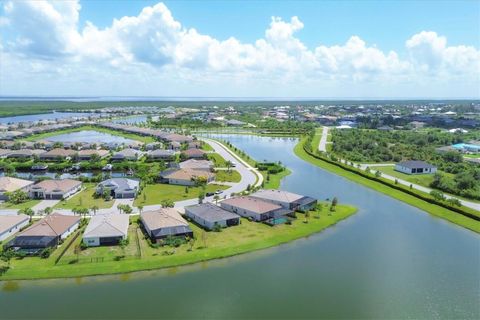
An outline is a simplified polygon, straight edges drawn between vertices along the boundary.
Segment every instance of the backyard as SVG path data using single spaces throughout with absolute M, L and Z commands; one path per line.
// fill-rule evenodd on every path
M 114 200 L 106 201 L 101 197 L 94 197 L 96 184 L 92 183 L 83 183 L 83 189 L 79 192 L 66 200 L 61 201 L 54 207 L 60 209 L 72 209 L 80 207 L 87 208 L 91 208 L 96 205 L 99 209 L 106 208 L 110 208 L 114 205 Z

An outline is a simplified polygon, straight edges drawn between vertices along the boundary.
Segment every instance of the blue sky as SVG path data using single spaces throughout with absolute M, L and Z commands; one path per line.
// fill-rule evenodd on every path
M 181 1 L 91 1 L 4 1 L 0 11 L 0 53 L 4 65 L 0 73 L 0 95 L 113 95 L 274 97 L 281 96 L 304 97 L 412 97 L 480 97 L 480 1 Z

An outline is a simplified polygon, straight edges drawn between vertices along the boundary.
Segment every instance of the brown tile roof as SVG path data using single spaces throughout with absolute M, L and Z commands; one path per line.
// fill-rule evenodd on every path
M 202 156 L 206 154 L 206 152 L 200 149 L 192 148 L 184 151 L 182 152 L 187 156 Z
M 40 182 L 39 182 L 32 187 L 36 188 L 38 188 L 37 187 L 42 189 L 46 192 L 59 191 L 66 192 L 77 186 L 82 184 L 82 182 L 77 180 L 69 179 L 63 179 L 61 180 L 44 180 Z
M 31 219 L 27 215 L 21 214 L 17 215 L 0 215 L 0 234 L 1 234 L 15 226 L 25 221 Z
M 169 179 L 188 180 L 192 180 L 190 179 L 201 177 L 206 177 L 204 178 L 209 179 L 214 178 L 215 174 L 210 172 L 198 170 L 186 169 L 179 169 L 177 170 L 173 170 L 167 173 L 163 174 L 162 173 L 162 177 Z
M 76 154 L 76 151 L 68 149 L 58 148 L 56 148 L 42 154 L 41 157 L 70 157 Z
M 22 231 L 21 236 L 59 236 L 66 232 L 68 229 L 80 221 L 80 217 L 76 216 L 64 215 L 58 213 L 54 213 L 49 215 L 41 220 L 37 222 L 23 232 Z
M 33 184 L 33 182 L 28 180 L 26 180 L 10 177 L 0 177 L 0 192 L 11 192 L 25 187 L 29 185 Z
M 188 226 L 188 222 L 178 213 L 178 211 L 173 208 L 159 208 L 161 209 L 146 211 L 141 213 L 141 218 L 146 225 L 147 225 L 150 230 L 154 230 L 162 228 L 170 227 L 183 226 Z

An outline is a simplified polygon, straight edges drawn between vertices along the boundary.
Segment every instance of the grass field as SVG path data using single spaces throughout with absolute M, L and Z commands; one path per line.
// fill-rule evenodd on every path
M 296 155 L 303 160 L 339 175 L 352 181 L 363 185 L 399 200 L 414 206 L 431 214 L 459 225 L 476 232 L 480 234 L 480 222 L 445 208 L 422 200 L 399 190 L 394 189 L 375 181 L 363 177 L 357 174 L 345 170 L 332 164 L 310 156 L 304 151 L 302 146 L 305 141 L 305 137 L 298 142 L 294 149 Z
M 235 170 L 231 169 L 232 170 L 219 170 L 216 172 L 216 176 L 215 180 L 217 181 L 224 182 L 240 182 L 241 180 L 241 176 L 239 172 Z
M 143 189 L 141 193 L 134 202 L 134 206 L 142 205 L 143 206 L 156 204 L 160 204 L 162 200 L 170 200 L 175 202 L 178 201 L 190 199 L 197 198 L 201 189 L 200 187 L 188 187 L 188 193 L 185 192 L 187 188 L 184 186 L 164 184 L 149 184 Z M 213 192 L 217 190 L 224 190 L 228 188 L 228 186 L 219 185 L 215 184 L 208 184 L 205 189 L 205 192 Z M 146 198 L 144 200 L 144 193 Z
M 208 155 L 208 159 L 212 161 L 213 161 L 215 167 L 225 168 L 226 166 L 227 168 L 225 159 L 219 154 L 217 153 L 209 153 Z
M 267 174 L 265 171 L 261 171 L 261 172 L 264 177 L 264 189 L 279 189 L 281 184 L 281 180 L 285 177 L 292 173 L 291 172 L 287 167 L 285 170 L 279 173 L 275 174 L 270 174 L 267 182 Z
M 7 202 L 1 203 L 0 205 L 0 209 L 20 209 L 31 208 L 39 203 L 42 200 L 29 200 L 19 204 L 14 204 Z
M 74 251 L 75 244 L 79 243 L 80 236 L 74 243 L 56 266 L 54 262 L 60 253 L 61 248 L 56 249 L 49 259 L 41 259 L 37 257 L 30 257 L 22 259 L 13 259 L 9 268 L 4 274 L 0 276 L 0 280 L 76 277 L 90 275 L 109 274 L 161 268 L 190 264 L 213 259 L 227 257 L 274 246 L 308 236 L 321 231 L 352 215 L 356 212 L 356 208 L 346 205 L 339 205 L 336 212 L 329 215 L 324 208 L 318 219 L 315 214 L 311 214 L 306 224 L 304 214 L 298 214 L 298 218 L 290 225 L 280 225 L 273 227 L 243 219 L 240 225 L 224 229 L 220 232 L 207 232 L 194 225 L 190 224 L 196 239 L 190 251 L 188 243 L 176 248 L 167 247 L 155 248 L 150 247 L 142 234 L 140 234 L 139 243 L 141 250 L 141 258 L 131 257 L 137 254 L 135 249 L 129 246 L 136 245 L 135 235 L 130 232 L 130 245 L 120 253 L 126 257 L 117 261 L 104 259 L 104 262 L 94 262 L 87 257 L 112 257 L 119 254 L 119 249 L 101 248 L 87 249 L 80 254 L 87 258 L 77 261 L 77 257 Z M 132 220 L 138 219 L 132 216 Z M 65 243 L 69 243 L 70 237 Z
M 395 171 L 394 166 L 378 166 L 380 167 L 374 166 L 376 167 L 371 167 L 372 172 L 379 171 L 397 178 L 411 182 L 422 186 L 429 187 L 430 183 L 434 180 L 434 175 L 432 174 L 414 175 L 410 175 Z M 446 173 L 442 172 L 445 176 L 453 177 L 453 175 Z
M 94 198 L 95 188 L 96 184 L 92 183 L 83 183 L 83 190 L 64 201 L 60 201 L 55 207 L 61 209 L 71 209 L 79 207 L 88 208 L 92 208 L 90 207 L 96 206 L 101 209 L 104 208 L 110 208 L 113 206 L 114 200 L 106 201 L 102 198 Z
M 49 132 L 32 135 L 22 140 L 29 141 L 35 141 L 43 139 L 47 139 L 49 137 L 58 135 L 86 130 L 98 131 L 99 132 L 108 133 L 114 135 L 119 136 L 133 140 L 139 141 L 144 143 L 148 143 L 155 142 L 155 139 L 151 137 L 136 135 L 137 134 L 128 133 L 101 127 L 97 126 L 92 126 L 89 125 L 80 127 Z

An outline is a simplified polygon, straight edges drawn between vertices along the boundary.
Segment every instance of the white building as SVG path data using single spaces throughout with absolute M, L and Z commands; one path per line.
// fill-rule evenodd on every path
M 28 225 L 30 218 L 29 216 L 22 214 L 18 215 L 12 215 L 0 216 L 0 241 L 2 241 L 17 233 L 19 231 L 24 227 Z

